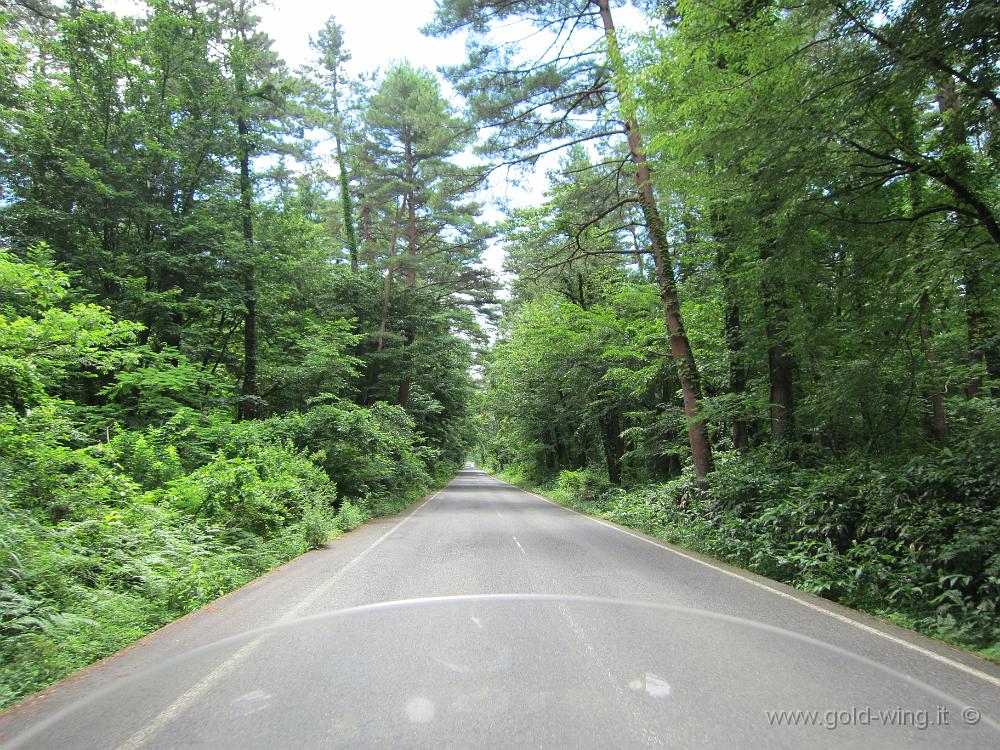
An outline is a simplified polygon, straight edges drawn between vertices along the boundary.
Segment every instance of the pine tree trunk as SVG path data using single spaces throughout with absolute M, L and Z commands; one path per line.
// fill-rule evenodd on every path
M 966 387 L 966 395 L 968 399 L 978 398 L 982 391 L 984 365 L 986 361 L 985 352 L 985 343 L 988 338 L 988 317 L 983 308 L 983 293 L 979 270 L 973 266 L 974 261 L 970 259 L 966 266 L 964 280 L 968 355 L 967 360 L 972 372 Z
M 357 274 L 359 269 L 359 259 L 358 242 L 354 226 L 352 202 L 350 194 L 349 179 L 346 169 L 346 163 L 340 138 L 338 135 L 335 139 L 339 172 L 340 194 L 342 214 L 342 219 L 350 256 L 351 269 L 353 274 Z
M 770 388 L 770 418 L 772 437 L 777 440 L 793 438 L 795 424 L 793 362 L 783 342 L 783 329 L 788 320 L 784 310 L 775 310 L 773 304 L 765 304 L 765 309 L 772 308 L 764 314 L 769 317 L 765 329 L 769 344 L 767 353 Z
M 931 431 L 936 441 L 943 442 L 947 439 L 948 433 L 947 416 L 944 403 L 945 387 L 942 381 L 939 355 L 933 339 L 930 297 L 926 286 L 929 282 L 926 278 L 930 264 L 926 258 L 927 252 L 925 235 L 922 224 L 918 222 L 910 236 L 913 255 L 919 259 L 917 267 L 919 283 L 925 285 L 918 300 L 918 332 L 924 354 L 928 366 L 929 386 L 923 394 L 931 409 Z M 909 178 L 910 200 L 910 209 L 913 214 L 922 207 L 924 202 L 924 176 L 919 174 L 911 174 Z M 908 139 L 912 147 L 916 147 L 918 136 L 914 114 L 911 110 L 907 110 L 902 129 L 904 138 Z
M 382 353 L 384 346 L 384 341 L 389 314 L 391 295 L 394 283 L 396 248 L 404 204 L 401 200 L 396 210 L 393 228 L 393 233 L 387 250 L 388 254 L 386 273 L 384 280 L 376 349 L 376 353 Z M 378 382 L 380 375 L 380 365 L 378 357 L 372 358 L 367 375 L 366 391 L 369 395 Z M 366 398 L 365 403 L 369 402 L 370 398 Z
M 769 411 L 772 437 L 777 440 L 793 438 L 795 422 L 794 399 L 794 363 L 787 350 L 785 338 L 788 321 L 787 312 L 782 302 L 778 300 L 773 285 L 765 281 L 763 293 L 764 297 L 765 334 L 768 342 L 767 354 L 768 364 L 770 407 Z
M 929 319 L 930 315 L 930 306 L 928 293 L 924 291 L 920 296 L 919 305 L 920 320 L 919 325 L 919 336 L 929 364 L 931 384 L 924 396 L 930 404 L 932 413 L 931 426 L 934 437 L 938 442 L 946 442 L 948 435 L 948 428 L 944 400 L 944 389 L 940 380 L 940 364 L 938 352 L 933 343 Z
M 761 285 L 769 377 L 769 413 L 772 438 L 778 440 L 794 438 L 795 413 L 794 408 L 794 363 L 787 349 L 787 333 L 788 323 L 787 302 L 784 297 L 782 288 L 770 263 L 773 256 L 772 248 L 769 243 L 761 250 L 760 259 L 764 266 Z
M 705 424 L 702 418 L 699 401 L 701 396 L 699 374 L 691 347 L 683 325 L 673 268 L 670 264 L 669 249 L 661 215 L 658 210 L 652 185 L 650 170 L 643 147 L 641 134 L 636 119 L 630 116 L 625 123 L 629 151 L 636 168 L 635 180 L 650 242 L 656 278 L 665 315 L 672 357 L 676 366 L 681 386 L 695 476 L 703 480 L 712 469 L 712 453 Z M 619 55 L 616 33 L 608 0 L 592 0 L 599 9 L 611 58 Z
M 352 199 L 350 193 L 349 177 L 347 172 L 346 159 L 343 151 L 341 122 L 339 110 L 339 92 L 335 89 L 333 93 L 333 110 L 335 122 L 335 131 L 334 136 L 336 156 L 338 165 L 340 194 L 343 227 L 350 255 L 351 270 L 353 274 L 357 274 L 359 266 L 358 242 L 354 224 Z
M 744 343 L 740 326 L 741 322 L 741 313 L 739 304 L 731 299 L 731 292 L 726 302 L 725 328 L 724 332 L 729 358 L 729 393 L 735 396 L 743 396 L 746 390 L 747 378 L 747 368 L 742 359 L 742 352 L 744 348 Z M 741 417 L 734 417 L 732 424 L 732 439 L 735 449 L 741 454 L 746 454 L 749 449 L 749 439 L 747 421 Z
M 409 187 L 407 198 L 408 213 L 407 220 L 407 286 L 412 289 L 416 282 L 416 261 L 418 250 L 418 245 L 414 188 L 415 184 L 415 171 L 412 141 L 407 130 L 404 140 L 405 156 L 407 164 L 407 179 Z M 397 402 L 400 407 L 406 408 L 410 394 L 411 382 L 408 371 L 412 360 L 411 354 L 408 350 L 415 340 L 416 334 L 412 321 L 408 321 L 405 328 L 403 363 L 403 375 L 399 384 Z
M 254 247 L 252 213 L 253 207 L 250 168 L 249 128 L 245 117 L 241 115 L 237 118 L 240 148 L 240 203 L 242 223 L 242 235 L 244 247 L 243 273 L 244 321 L 244 360 L 242 394 L 238 411 L 238 419 L 255 419 L 259 416 L 257 382 L 256 280 L 254 257 Z
M 719 247 L 716 257 L 716 262 L 721 278 L 725 308 L 724 333 L 728 357 L 729 383 L 728 391 L 732 396 L 741 397 L 745 395 L 748 376 L 746 363 L 742 355 L 745 345 L 741 328 L 741 309 L 732 278 L 733 272 L 732 266 L 734 262 L 729 251 L 730 235 L 725 223 L 714 211 L 712 217 L 713 233 Z M 742 455 L 749 451 L 749 432 L 746 420 L 739 416 L 733 418 L 731 428 L 734 448 Z

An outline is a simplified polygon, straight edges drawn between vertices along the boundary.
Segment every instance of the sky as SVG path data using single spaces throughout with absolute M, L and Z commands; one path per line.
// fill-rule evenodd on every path
M 433 18 L 435 6 L 434 0 L 336 0 L 329 2 L 310 0 L 272 0 L 269 6 L 262 7 L 257 11 L 262 20 L 261 26 L 275 41 L 274 48 L 292 68 L 310 61 L 312 57 L 308 44 L 311 35 L 315 35 L 329 16 L 334 16 L 344 29 L 346 43 L 353 57 L 348 68 L 356 74 L 384 68 L 393 61 L 405 59 L 432 69 L 442 65 L 459 63 L 464 59 L 464 41 L 458 37 L 443 39 L 423 37 L 419 29 Z

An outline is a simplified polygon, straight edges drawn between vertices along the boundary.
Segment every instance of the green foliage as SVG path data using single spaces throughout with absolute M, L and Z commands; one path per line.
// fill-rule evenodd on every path
M 335 517 L 331 517 L 329 508 L 319 503 L 312 503 L 303 510 L 301 522 L 302 535 L 307 548 L 313 549 L 322 547 L 335 535 L 340 527 Z
M 130 365 L 117 371 L 113 382 L 104 388 L 101 395 L 105 397 L 112 411 L 123 423 L 133 426 L 160 424 L 184 408 L 197 408 L 207 403 L 224 403 L 226 387 L 224 381 L 190 361 L 188 357 L 169 347 L 163 347 L 157 351 L 137 347 L 132 350 L 136 358 Z
M 304 409 L 258 421 L 234 423 L 226 398 L 227 382 L 215 367 L 161 343 L 138 343 L 144 326 L 117 319 L 107 308 L 75 301 L 77 292 L 41 251 L 33 261 L 0 255 L 0 534 L 0 706 L 9 704 L 307 550 L 322 546 L 341 529 L 354 528 L 373 515 L 397 510 L 423 493 L 451 465 L 429 446 L 406 410 L 384 403 L 361 407 L 336 395 L 350 392 L 360 361 L 350 353 L 360 340 L 342 318 L 327 324 L 309 323 L 291 356 L 301 356 L 300 364 L 267 377 L 284 389 L 288 402 Z M 428 415 L 444 409 L 428 396 L 421 402 Z M 456 357 L 447 366 L 462 367 Z
M 350 531 L 361 525 L 366 519 L 362 511 L 355 505 L 348 500 L 344 500 L 338 512 L 336 518 L 336 524 L 338 528 L 346 531 Z
M 585 502 L 590 502 L 605 494 L 610 488 L 606 478 L 590 470 L 583 469 L 579 470 L 564 470 L 560 472 L 553 485 L 553 495 L 561 500 L 566 499 L 573 499 Z
M 345 42 L 334 20 L 322 36 L 323 68 L 308 85 L 276 58 L 249 5 L 193 5 L 164 0 L 133 19 L 85 7 L 41 13 L 16 8 L 0 16 L 0 400 L 0 706 L 4 706 L 264 572 L 380 513 L 393 512 L 417 498 L 465 457 L 473 343 L 483 337 L 473 312 L 488 304 L 494 284 L 479 263 L 488 231 L 477 222 L 474 172 L 448 162 L 472 140 L 466 121 L 445 101 L 433 76 L 402 64 L 367 108 L 367 94 L 341 78 Z M 399 249 L 386 247 L 400 194 L 419 200 L 414 240 L 428 251 L 416 268 L 402 269 Z M 338 139 L 337 199 L 304 131 L 323 127 Z M 392 173 L 403 163 L 392 138 L 419 124 L 415 171 L 407 181 Z M 352 212 L 361 192 L 374 201 L 356 232 Z M 370 109 L 372 138 L 353 129 L 357 109 Z M 253 168 L 281 152 L 266 182 Z M 403 381 L 412 384 L 409 408 L 397 406 Z M 366 158 L 364 186 L 348 176 Z M 310 166 L 292 174 L 284 157 Z
M 47 263 L 21 262 L 8 252 L 0 251 L 0 336 L 0 406 L 22 412 L 38 405 L 49 395 L 55 395 L 71 389 L 84 378 L 92 379 L 110 372 L 135 358 L 128 348 L 140 326 L 127 321 L 115 321 L 108 310 L 97 305 L 80 303 L 59 307 L 67 295 L 68 277 Z
M 108 446 L 108 456 L 132 479 L 146 489 L 158 488 L 183 475 L 184 471 L 176 445 L 168 444 L 161 446 L 156 445 L 154 437 L 134 432 L 120 432 Z
M 574 11 L 559 3 L 444 2 L 438 4 L 433 33 L 468 32 L 470 59 L 447 73 L 490 127 L 482 150 L 512 162 L 586 138 L 551 169 L 544 202 L 512 213 L 502 227 L 508 267 L 517 274 L 495 346 L 485 361 L 484 392 L 477 403 L 477 462 L 617 520 L 813 591 L 995 655 L 997 646 L 997 412 L 1000 395 L 1000 166 L 996 135 L 996 33 L 983 21 L 996 15 L 990 3 L 882 2 L 779 4 L 741 2 L 650 4 L 659 21 L 621 45 L 591 45 L 597 19 L 570 26 L 552 21 Z M 524 50 L 499 28 L 513 19 L 583 53 L 519 65 Z M 649 166 L 654 205 L 636 206 L 623 142 L 606 142 L 602 127 L 617 98 L 617 122 L 628 122 L 631 159 Z M 717 466 L 697 483 L 684 472 L 697 423 L 704 423 Z M 664 365 L 687 341 L 692 347 L 700 393 L 681 400 L 678 375 Z M 681 314 L 665 321 L 661 312 L 673 273 Z M 588 78 L 584 95 L 577 76 L 593 66 L 614 72 L 608 80 Z M 663 221 L 661 257 L 650 251 L 658 236 L 652 215 Z
M 265 539 L 273 538 L 280 530 L 302 519 L 305 509 L 317 503 L 331 505 L 335 499 L 334 486 L 325 473 L 306 456 L 277 445 L 252 445 L 239 456 L 228 457 L 221 453 L 206 465 L 169 483 L 164 490 L 164 499 L 183 512 L 235 530 L 237 536 L 245 531 Z

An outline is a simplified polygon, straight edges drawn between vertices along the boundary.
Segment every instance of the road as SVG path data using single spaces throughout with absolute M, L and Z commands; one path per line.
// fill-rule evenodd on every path
M 376 520 L 193 613 L 1 716 L 0 739 L 5 747 L 104 748 L 463 747 L 893 747 L 1000 748 L 1000 670 L 972 656 L 795 590 L 552 504 L 468 467 L 443 490 L 398 516 Z

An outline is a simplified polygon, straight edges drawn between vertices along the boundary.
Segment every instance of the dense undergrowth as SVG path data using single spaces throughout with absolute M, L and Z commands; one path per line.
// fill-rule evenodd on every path
M 602 470 L 564 470 L 555 478 L 541 482 L 513 468 L 500 474 L 509 482 L 538 489 L 560 502 L 869 613 L 1000 661 L 1000 551 L 995 544 L 1000 535 L 1000 419 L 983 413 L 979 428 L 962 444 L 935 454 L 892 463 L 859 457 L 795 462 L 779 449 L 757 451 L 750 456 L 722 455 L 705 491 L 688 474 L 669 482 L 628 488 L 610 487 Z
M 148 633 L 372 517 L 398 511 L 454 472 L 457 458 L 422 433 L 407 410 L 380 400 L 364 405 L 326 393 L 308 408 L 250 421 L 234 421 L 232 399 L 217 399 L 220 390 L 201 386 L 207 373 L 167 347 L 158 352 L 135 341 L 139 325 L 115 318 L 106 308 L 75 301 L 68 276 L 45 263 L 25 262 L 0 254 L 0 709 Z
M 108 442 L 81 448 L 68 447 L 71 437 L 51 430 L 53 423 L 72 431 L 72 422 L 59 420 L 56 404 L 40 415 L 4 421 L 0 445 L 4 458 L 0 487 L 0 664 L 0 706 L 7 705 L 120 648 L 147 633 L 374 516 L 400 511 L 450 471 L 450 465 L 440 465 L 437 478 L 430 475 L 403 411 L 387 405 L 370 415 L 351 405 L 329 405 L 309 413 L 240 424 L 221 424 L 189 410 L 180 413 L 159 428 L 113 434 Z M 338 495 L 338 487 L 352 487 L 353 495 Z M 339 435 L 336 425 L 351 424 Z

